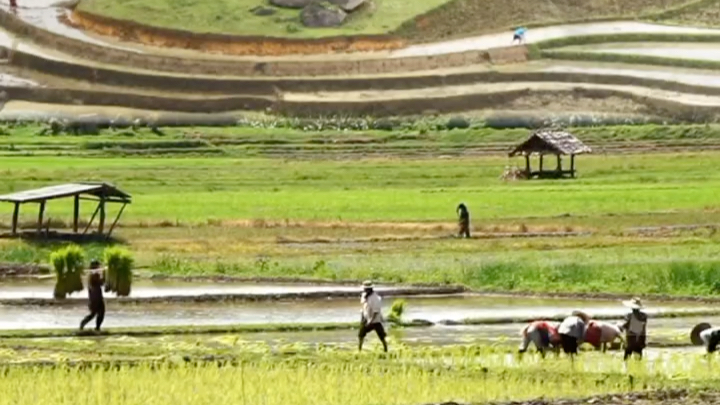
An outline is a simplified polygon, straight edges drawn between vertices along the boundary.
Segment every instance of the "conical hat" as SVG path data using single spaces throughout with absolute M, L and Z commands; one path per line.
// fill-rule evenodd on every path
M 690 336 L 691 343 L 697 346 L 702 346 L 704 343 L 700 337 L 700 334 L 704 331 L 711 328 L 711 325 L 708 323 L 700 323 L 695 326 L 691 331 Z

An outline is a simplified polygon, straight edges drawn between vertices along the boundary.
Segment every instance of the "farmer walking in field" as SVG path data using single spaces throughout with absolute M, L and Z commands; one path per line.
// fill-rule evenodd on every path
M 514 44 L 517 40 L 518 44 L 522 44 L 524 42 L 525 38 L 525 34 L 527 30 L 526 28 L 522 27 L 517 27 L 514 32 L 513 39 L 512 43 Z
M 385 353 L 389 350 L 386 341 L 386 333 L 383 324 L 383 317 L 381 311 L 381 298 L 374 290 L 373 284 L 369 281 L 364 281 L 363 286 L 364 291 L 361 296 L 361 303 L 362 307 L 361 314 L 361 324 L 359 334 L 359 351 L 361 351 L 365 338 L 369 332 L 374 330 L 382 343 Z
M 631 312 L 627 314 L 623 325 L 626 335 L 624 360 L 627 360 L 634 352 L 642 359 L 643 351 L 646 345 L 646 329 L 648 317 L 642 310 L 643 306 L 639 298 L 634 298 L 628 301 L 623 301 L 624 306 L 631 308 Z
M 459 225 L 459 236 L 461 237 L 470 238 L 470 215 L 468 210 L 464 203 L 460 203 L 456 210 L 458 215 Z
M 520 355 L 526 352 L 531 342 L 533 343 L 540 354 L 544 357 L 547 350 L 560 346 L 560 337 L 557 331 L 559 324 L 555 322 L 539 321 L 534 321 L 525 327 L 521 332 L 523 339 L 518 351 Z
M 572 315 L 564 319 L 558 328 L 558 332 L 560 336 L 560 343 L 564 352 L 572 358 L 578 354 L 578 346 L 583 343 L 585 336 L 587 325 L 589 321 L 589 316 L 581 311 L 573 311 Z
M 102 288 L 104 283 L 103 271 L 98 260 L 92 260 L 90 266 L 90 273 L 88 279 L 88 284 L 89 306 L 90 314 L 85 317 L 81 322 L 80 326 L 80 330 L 83 330 L 87 323 L 88 323 L 94 318 L 96 318 L 96 326 L 95 330 L 99 331 L 103 322 L 105 314 L 105 305 Z

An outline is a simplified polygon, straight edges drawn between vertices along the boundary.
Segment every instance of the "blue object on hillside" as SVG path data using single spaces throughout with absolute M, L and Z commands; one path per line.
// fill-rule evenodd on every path
M 527 30 L 523 27 L 518 27 L 515 31 L 515 35 L 519 36 L 523 36 Z

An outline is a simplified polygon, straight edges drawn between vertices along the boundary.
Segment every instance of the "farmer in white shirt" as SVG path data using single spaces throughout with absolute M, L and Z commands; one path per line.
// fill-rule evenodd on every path
M 584 342 L 587 326 L 590 319 L 588 315 L 580 311 L 573 311 L 572 315 L 564 319 L 558 328 L 558 332 L 560 336 L 561 347 L 565 353 L 572 357 L 578 353 L 578 346 Z
M 642 359 L 643 351 L 646 345 L 646 333 L 648 317 L 646 313 L 642 311 L 643 305 L 639 298 L 634 298 L 628 301 L 623 301 L 624 306 L 631 308 L 631 312 L 626 315 L 623 327 L 626 333 L 624 359 L 627 360 L 634 352 Z
M 361 321 L 361 325 L 359 333 L 359 350 L 361 351 L 366 336 L 370 331 L 375 331 L 383 345 L 385 353 L 389 350 L 386 341 L 386 333 L 383 324 L 383 317 L 381 311 L 381 299 L 379 295 L 374 292 L 372 282 L 366 280 L 363 284 L 364 291 L 361 296 L 362 313 Z
M 700 344 L 704 345 L 708 354 L 714 353 L 720 344 L 720 327 L 712 327 L 708 324 L 702 323 L 693 328 L 691 335 L 691 340 L 696 344 Z

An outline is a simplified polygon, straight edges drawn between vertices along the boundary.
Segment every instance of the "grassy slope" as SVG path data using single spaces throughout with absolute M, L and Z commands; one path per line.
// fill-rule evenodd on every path
M 410 17 L 424 13 L 448 0 L 426 0 L 409 2 L 401 0 L 373 0 L 374 6 L 358 12 L 342 28 L 312 29 L 304 28 L 300 22 L 298 10 L 287 10 L 278 8 L 276 14 L 269 16 L 257 16 L 250 11 L 254 7 L 268 5 L 267 1 L 259 0 L 211 0 L 207 1 L 185 0 L 172 1 L 164 0 L 83 0 L 79 6 L 81 10 L 160 27 L 186 30 L 202 33 L 218 33 L 239 35 L 307 38 L 343 35 L 382 34 L 394 30 Z

